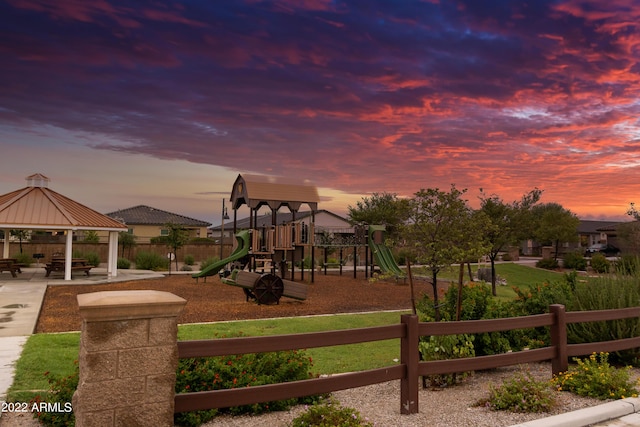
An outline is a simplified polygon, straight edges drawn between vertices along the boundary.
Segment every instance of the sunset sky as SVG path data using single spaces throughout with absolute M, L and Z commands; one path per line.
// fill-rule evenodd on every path
M 640 203 L 640 1 L 619 0 L 439 1 L 222 0 L 218 1 L 4 0 L 0 2 L 0 195 L 25 186 L 26 176 L 39 172 L 51 178 L 50 188 L 104 213 L 143 204 L 219 224 L 222 203 L 239 173 L 266 174 L 307 180 L 317 185 L 322 199 L 319 207 L 345 215 L 348 206 L 377 191 L 409 196 L 422 188 L 466 188 L 470 204 L 476 208 L 480 188 L 512 202 L 536 187 L 544 190 L 542 202 L 558 202 L 584 219 L 625 220 L 630 201 Z

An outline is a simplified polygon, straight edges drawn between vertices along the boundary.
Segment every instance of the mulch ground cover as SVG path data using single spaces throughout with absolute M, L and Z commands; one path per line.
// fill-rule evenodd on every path
M 193 279 L 190 275 L 170 275 L 157 279 L 150 279 L 95 285 L 60 285 L 48 286 L 35 332 L 60 332 L 80 330 L 81 322 L 76 298 L 78 294 L 102 291 L 127 290 L 157 290 L 170 292 L 183 298 L 187 301 L 184 311 L 177 321 L 181 323 L 191 323 L 280 317 L 390 310 L 411 309 L 411 291 L 408 280 L 390 281 L 370 281 L 364 277 L 364 273 L 359 273 L 359 278 L 353 278 L 353 273 L 336 274 L 316 274 L 314 282 L 309 284 L 308 298 L 303 301 L 282 297 L 278 305 L 259 305 L 252 301 L 247 302 L 242 288 L 223 284 L 217 276 L 208 277 L 206 281 Z M 417 300 L 425 294 L 432 294 L 432 285 L 423 280 L 414 279 L 414 293 Z M 446 282 L 439 282 L 439 288 L 449 286 Z

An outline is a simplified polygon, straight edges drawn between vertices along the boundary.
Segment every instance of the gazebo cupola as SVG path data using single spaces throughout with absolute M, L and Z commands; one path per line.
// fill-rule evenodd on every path
M 49 178 L 39 173 L 38 173 L 31 175 L 26 178 L 28 187 L 37 187 L 48 188 L 50 180 Z

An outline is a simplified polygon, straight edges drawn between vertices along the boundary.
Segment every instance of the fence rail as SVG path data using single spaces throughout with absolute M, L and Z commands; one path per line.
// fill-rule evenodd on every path
M 376 369 L 293 382 L 242 388 L 175 394 L 175 413 L 215 408 L 222 408 L 312 395 L 375 384 L 392 380 L 401 380 L 400 412 L 404 414 L 419 413 L 418 398 L 418 382 L 420 376 L 480 370 L 533 362 L 551 361 L 553 375 L 567 370 L 569 357 L 604 351 L 616 351 L 640 347 L 640 337 L 593 343 L 567 344 L 567 324 L 575 323 L 619 320 L 629 318 L 640 317 L 640 307 L 584 312 L 566 312 L 563 305 L 550 305 L 550 313 L 537 315 L 498 319 L 450 322 L 420 323 L 416 315 L 402 315 L 400 324 L 367 328 L 262 337 L 250 337 L 187 341 L 178 342 L 179 358 L 205 357 L 301 349 L 360 343 L 400 338 L 400 364 Z M 420 336 L 486 333 L 530 328 L 549 327 L 551 334 L 551 345 L 543 348 L 469 358 L 432 361 L 420 361 L 418 347 Z

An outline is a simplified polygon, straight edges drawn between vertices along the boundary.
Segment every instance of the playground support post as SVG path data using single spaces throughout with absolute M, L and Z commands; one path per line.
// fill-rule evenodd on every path
M 223 254 L 224 232 L 224 223 L 225 219 L 230 219 L 227 213 L 227 211 L 225 205 L 225 200 L 223 197 L 222 202 L 221 227 L 220 246 L 220 260 L 224 259 Z

